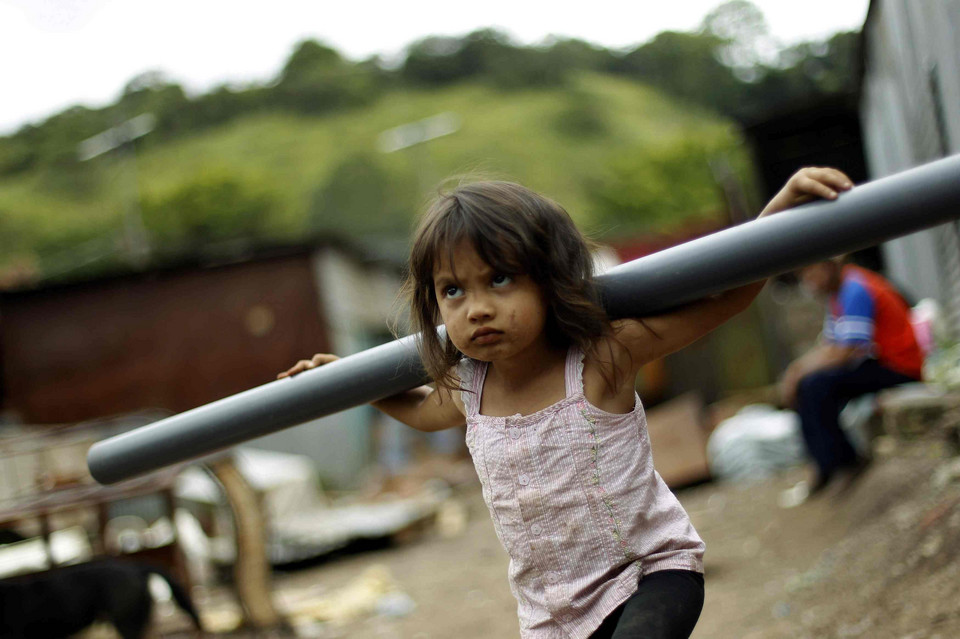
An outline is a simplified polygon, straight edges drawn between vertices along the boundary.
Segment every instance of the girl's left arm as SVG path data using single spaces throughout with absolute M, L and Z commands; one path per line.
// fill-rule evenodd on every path
M 620 320 L 613 322 L 617 339 L 630 353 L 633 368 L 639 369 L 642 365 L 685 347 L 705 335 L 748 307 L 763 287 L 766 280 L 761 280 L 690 304 L 671 312 L 642 318 Z M 839 193 L 853 187 L 852 181 L 843 172 L 831 168 L 815 167 L 801 169 L 790 178 L 782 189 L 765 207 L 759 217 L 763 217 L 818 198 L 836 199 Z

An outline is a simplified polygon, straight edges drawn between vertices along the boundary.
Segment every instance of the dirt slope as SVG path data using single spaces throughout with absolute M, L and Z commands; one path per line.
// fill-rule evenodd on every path
M 800 468 L 753 485 L 707 484 L 680 492 L 680 497 L 707 544 L 706 569 L 707 599 L 695 639 L 837 638 L 856 637 L 911 639 L 960 637 L 960 465 L 957 458 L 942 458 L 925 449 L 899 449 L 895 455 L 876 461 L 852 487 L 788 509 L 777 504 L 782 492 L 804 476 Z M 476 485 L 460 490 L 459 499 L 470 515 L 465 530 L 453 539 L 431 532 L 388 549 L 337 558 L 314 567 L 278 575 L 275 584 L 279 604 L 309 592 L 320 598 L 341 591 L 373 565 L 385 568 L 399 589 L 417 605 L 405 616 L 366 615 L 341 625 L 325 624 L 312 627 L 312 636 L 403 639 L 485 639 L 518 636 L 515 604 L 506 582 L 507 559 L 495 535 Z

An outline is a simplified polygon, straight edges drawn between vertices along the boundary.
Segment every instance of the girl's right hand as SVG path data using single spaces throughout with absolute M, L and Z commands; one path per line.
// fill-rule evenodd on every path
M 286 371 L 282 372 L 277 375 L 277 379 L 291 377 L 306 370 L 315 368 L 322 365 L 333 362 L 341 358 L 337 355 L 324 353 L 318 353 L 308 360 L 304 359 L 299 361 L 292 367 Z

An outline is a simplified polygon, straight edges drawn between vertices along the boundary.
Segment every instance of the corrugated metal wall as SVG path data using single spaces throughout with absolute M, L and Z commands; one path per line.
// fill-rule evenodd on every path
M 861 108 L 868 167 L 872 178 L 878 178 L 960 151 L 960 3 L 955 0 L 874 0 L 864 28 L 866 65 Z M 883 248 L 890 276 L 917 297 L 936 297 L 942 304 L 955 335 L 960 337 L 960 226 L 955 222 L 885 244 Z
M 4 349 L 2 366 L 3 408 L 16 414 L 27 423 L 69 423 L 146 409 L 180 412 L 265 383 L 305 354 L 327 349 L 329 344 L 311 268 L 310 253 L 209 269 L 186 269 L 1 296 L 0 342 Z

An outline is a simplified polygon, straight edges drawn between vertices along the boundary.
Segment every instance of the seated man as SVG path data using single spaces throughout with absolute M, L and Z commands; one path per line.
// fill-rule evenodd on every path
M 911 326 L 908 305 L 892 285 L 877 273 L 835 259 L 806 266 L 800 272 L 801 284 L 828 303 L 822 343 L 793 362 L 787 369 L 781 382 L 783 405 L 796 408 L 800 416 L 804 440 L 810 455 L 816 464 L 818 473 L 810 488 L 811 494 L 821 491 L 839 471 L 857 471 L 867 463 L 858 456 L 839 425 L 839 413 L 850 399 L 898 384 L 921 380 L 922 355 Z

